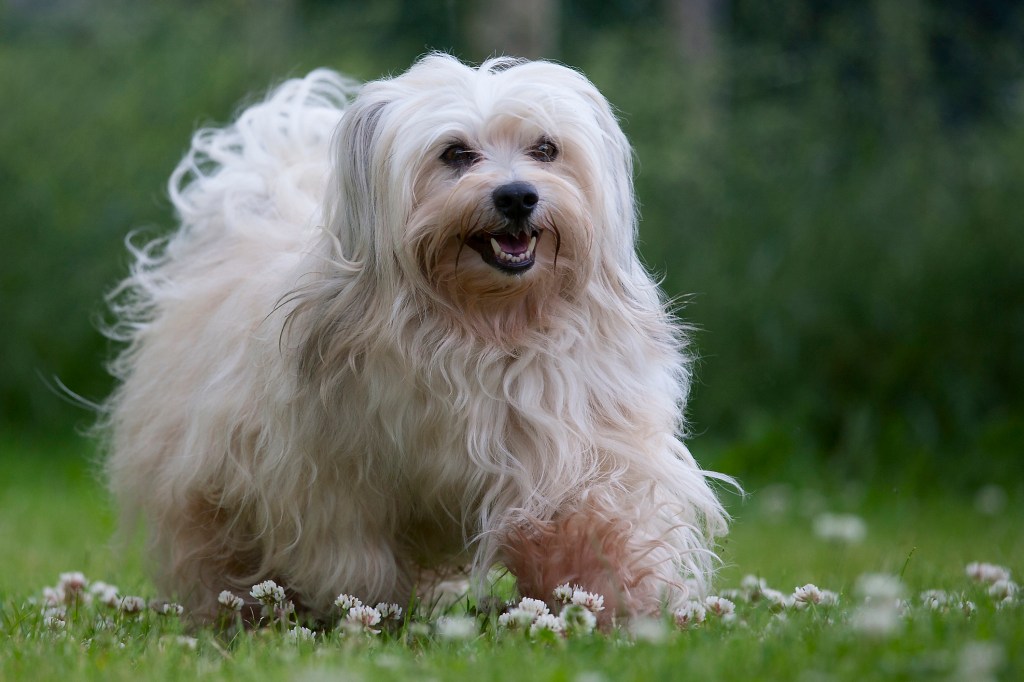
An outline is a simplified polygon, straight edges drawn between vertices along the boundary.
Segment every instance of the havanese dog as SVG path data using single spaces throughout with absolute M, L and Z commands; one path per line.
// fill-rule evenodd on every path
M 681 441 L 690 370 L 683 330 L 636 254 L 637 218 L 630 147 L 605 97 L 580 73 L 555 63 L 498 58 L 472 68 L 445 54 L 430 54 L 399 76 L 360 86 L 329 70 L 285 82 L 226 127 L 200 129 L 168 185 L 181 228 L 165 239 L 134 246 L 132 272 L 110 296 L 116 320 L 108 334 L 127 344 L 111 366 L 120 383 L 105 407 L 109 483 L 125 516 L 145 522 L 158 587 L 204 622 L 216 616 L 218 593 L 273 578 L 309 618 L 329 620 L 338 593 L 403 604 L 428 592 L 437 577 L 462 569 L 480 586 L 496 564 L 512 572 L 520 594 L 550 600 L 553 588 L 567 582 L 604 595 L 612 617 L 653 614 L 705 591 L 715 564 L 714 539 L 725 531 L 726 515 L 704 472 Z

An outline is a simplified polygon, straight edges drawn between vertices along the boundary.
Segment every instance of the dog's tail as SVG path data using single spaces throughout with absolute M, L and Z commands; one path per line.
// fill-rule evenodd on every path
M 359 88 L 356 82 L 328 69 L 317 69 L 304 78 L 290 79 L 273 89 L 265 99 L 242 109 L 234 122 L 224 127 L 203 127 L 194 134 L 189 149 L 171 175 L 167 188 L 180 225 L 177 231 L 156 239 L 142 238 L 139 232 L 131 233 L 125 242 L 133 258 L 130 275 L 107 296 L 113 319 L 102 323 L 104 334 L 117 341 L 131 343 L 153 317 L 162 300 L 178 297 L 175 286 L 179 280 L 195 281 L 187 276 L 188 270 L 214 272 L 218 263 L 234 258 L 256 256 L 249 265 L 257 269 L 260 255 L 298 253 L 308 242 L 309 231 L 322 224 L 321 213 L 331 167 L 331 141 L 343 113 Z M 123 357 L 109 367 L 116 377 L 122 374 Z
M 206 127 L 195 132 L 189 150 L 172 174 L 168 186 L 169 194 L 183 227 L 216 225 L 224 215 L 229 228 L 235 223 L 245 224 L 230 218 L 253 212 L 264 218 L 270 210 L 277 224 L 309 225 L 323 201 L 323 190 L 330 167 L 330 142 L 342 114 L 359 87 L 356 83 L 333 71 L 319 68 L 304 78 L 288 80 L 273 90 L 265 100 L 242 110 L 233 124 L 222 128 Z

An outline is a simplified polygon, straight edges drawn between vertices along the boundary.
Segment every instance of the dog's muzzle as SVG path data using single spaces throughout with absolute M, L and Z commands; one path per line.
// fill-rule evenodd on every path
M 466 244 L 478 252 L 487 264 L 509 274 L 520 274 L 530 269 L 535 264 L 535 250 L 541 233 L 531 226 L 529 218 L 539 202 L 539 196 L 533 184 L 517 181 L 498 186 L 492 193 L 492 201 L 495 209 L 507 222 L 498 229 L 481 231 L 467 237 Z

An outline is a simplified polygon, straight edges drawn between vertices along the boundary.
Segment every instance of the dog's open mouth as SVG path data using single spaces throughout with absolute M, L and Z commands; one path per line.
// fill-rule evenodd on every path
M 541 234 L 536 230 L 520 229 L 517 233 L 503 232 L 499 233 L 479 232 L 467 238 L 465 243 L 478 252 L 486 263 L 500 270 L 511 274 L 525 272 L 533 266 L 535 261 L 535 250 Z

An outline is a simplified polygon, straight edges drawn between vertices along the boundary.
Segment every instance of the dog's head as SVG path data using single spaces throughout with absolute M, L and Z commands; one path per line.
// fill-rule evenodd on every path
M 538 320 L 557 301 L 572 300 L 595 276 L 616 279 L 616 269 L 634 267 L 635 214 L 631 178 L 631 150 L 604 97 L 578 72 L 554 63 L 495 58 L 474 69 L 444 54 L 425 57 L 400 77 L 366 84 L 344 117 L 338 134 L 337 209 L 334 231 L 348 259 L 362 262 L 388 285 L 407 284 L 482 328 L 501 334 Z

